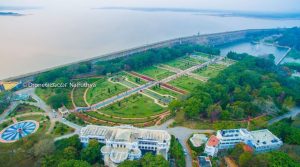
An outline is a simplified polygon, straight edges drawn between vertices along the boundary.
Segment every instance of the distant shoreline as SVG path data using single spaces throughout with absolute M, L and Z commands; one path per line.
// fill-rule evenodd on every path
M 132 11 L 153 12 L 170 12 L 187 13 L 191 13 L 195 15 L 204 15 L 222 17 L 243 17 L 250 18 L 271 19 L 277 19 L 275 20 L 285 19 L 289 20 L 290 19 L 296 20 L 300 19 L 300 12 L 281 13 L 277 12 L 243 12 L 239 11 L 223 10 L 212 10 L 206 9 L 186 8 L 162 8 L 152 7 L 154 8 L 148 7 L 150 8 L 142 7 L 103 7 L 99 8 L 94 8 L 92 9 L 101 10 L 127 10 Z

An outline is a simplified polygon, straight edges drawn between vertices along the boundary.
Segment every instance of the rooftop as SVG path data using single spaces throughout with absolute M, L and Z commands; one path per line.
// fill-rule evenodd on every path
M 208 146 L 214 147 L 218 145 L 219 143 L 219 139 L 214 135 L 212 135 L 209 139 L 207 143 Z
M 220 138 L 228 138 L 226 137 L 230 138 L 235 137 L 246 136 L 250 136 L 250 134 L 248 130 L 246 129 L 230 129 L 226 130 L 220 130 L 217 132 L 217 136 Z
M 269 129 L 264 129 L 260 130 L 252 131 L 250 132 L 253 140 L 252 139 L 252 144 L 257 147 L 258 146 L 268 145 L 270 144 L 281 143 L 282 141 L 268 130 Z
M 87 127 L 82 128 L 81 132 L 81 136 L 102 136 L 107 139 L 119 141 L 134 141 L 138 139 L 147 140 L 153 140 L 161 142 L 163 142 L 166 140 L 170 140 L 171 138 L 170 134 L 168 132 L 161 130 L 154 130 L 146 129 L 136 128 L 132 126 L 119 126 L 111 127 L 105 126 L 89 125 L 85 126 Z
M 210 161 L 209 157 L 201 156 L 198 157 L 200 167 L 212 167 L 211 161 Z

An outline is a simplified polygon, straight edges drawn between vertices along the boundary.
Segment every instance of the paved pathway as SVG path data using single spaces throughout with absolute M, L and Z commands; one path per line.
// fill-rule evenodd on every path
M 152 129 L 165 130 L 176 137 L 183 147 L 187 152 L 186 159 L 186 167 L 192 167 L 192 159 L 190 151 L 189 153 L 188 150 L 189 150 L 188 148 L 187 141 L 191 134 L 192 135 L 194 133 L 212 133 L 216 131 L 212 130 L 200 130 L 192 129 L 184 127 L 175 127 L 169 128 L 169 125 L 175 120 L 171 119 L 164 123 L 164 124 L 157 126 L 148 127 L 148 129 Z
M 143 85 L 131 89 L 127 91 L 112 97 L 93 105 L 90 107 L 78 107 L 74 110 L 77 111 L 87 111 L 96 110 L 104 107 L 121 100 L 134 94 L 144 90 L 145 89 L 147 89 L 160 83 L 166 83 L 168 82 L 184 75 L 188 75 L 189 73 L 198 69 L 206 67 L 207 65 L 215 63 L 224 59 L 226 57 L 222 56 L 220 56 L 215 58 L 214 58 L 211 60 L 202 64 L 197 65 L 190 68 L 182 71 L 174 75 L 168 77 L 159 81 L 151 81 Z

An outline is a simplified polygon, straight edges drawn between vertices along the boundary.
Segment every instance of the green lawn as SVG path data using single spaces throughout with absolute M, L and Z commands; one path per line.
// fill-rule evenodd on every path
M 111 115 L 122 117 L 128 117 L 126 118 L 133 117 L 131 118 L 138 117 L 147 117 L 153 115 L 158 114 L 164 111 L 164 108 L 154 103 L 153 99 L 147 97 L 140 94 L 136 94 L 124 99 L 121 101 L 106 107 L 102 109 L 99 110 L 102 112 Z
M 195 58 L 188 56 L 184 58 L 185 60 L 197 63 L 197 64 L 201 64 L 205 62 L 205 60 L 203 60 Z
M 197 65 L 197 63 L 190 61 L 186 60 L 185 62 L 183 58 L 177 58 L 179 59 L 172 60 L 168 62 L 164 63 L 167 65 L 183 70 L 187 69 L 193 66 Z
M 155 87 L 151 87 L 151 91 L 152 90 L 159 93 L 163 95 L 170 95 L 177 98 L 181 97 L 182 95 L 178 93 L 168 89 L 162 87 L 154 86 Z
M 226 68 L 226 66 L 218 64 L 214 64 L 212 65 L 211 65 L 207 67 L 194 71 L 193 73 L 200 75 L 200 76 L 212 78 L 217 76 L 221 70 L 224 70 L 222 69 Z
M 36 112 L 45 112 L 39 108 L 38 107 L 27 104 L 19 104 L 9 115 L 9 117 L 13 117 L 13 116 L 27 113 Z
M 169 84 L 170 84 L 176 87 L 186 90 L 190 92 L 198 85 L 204 83 L 200 81 L 191 77 L 186 76 L 182 76 L 182 77 L 176 79 L 169 82 Z
M 85 87 L 78 87 L 74 89 L 73 94 L 73 99 L 76 106 L 83 107 L 87 106 L 87 105 L 84 101 L 84 94 L 87 88 Z M 100 79 L 98 78 L 88 78 L 86 79 L 81 79 L 72 81 L 75 82 L 86 82 L 90 84 L 91 84 L 97 81 L 98 80 Z
M 107 78 L 100 78 L 96 83 L 96 87 L 90 88 L 87 93 L 87 97 L 86 97 L 89 104 L 95 104 L 106 99 L 121 93 L 129 89 L 127 88 L 126 87 L 116 83 L 113 83 L 107 80 Z
M 140 85 L 146 84 L 148 82 L 144 80 L 139 78 L 140 77 L 137 77 L 125 72 L 119 72 L 121 73 L 117 74 L 125 77 L 130 81 Z
M 152 66 L 150 67 L 144 68 L 143 70 L 137 71 L 140 73 L 148 76 L 154 79 L 159 80 L 160 80 L 167 77 L 172 75 L 176 73 L 171 72 L 167 70 L 162 69 Z

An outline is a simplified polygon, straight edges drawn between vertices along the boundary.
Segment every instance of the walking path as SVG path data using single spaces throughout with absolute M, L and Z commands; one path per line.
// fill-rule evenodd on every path
M 203 68 L 209 65 L 210 64 L 212 64 L 222 60 L 226 57 L 222 56 L 219 56 L 219 57 L 214 58 L 211 60 L 202 64 L 197 65 L 173 75 L 163 79 L 159 81 L 151 81 L 143 85 L 131 89 L 127 91 L 117 95 L 105 100 L 93 105 L 89 107 L 78 107 L 74 110 L 77 111 L 91 111 L 99 109 L 107 106 L 111 104 L 122 100 L 127 97 L 131 96 L 131 95 L 136 93 L 141 92 L 146 89 L 151 88 L 151 87 L 161 83 L 165 83 L 170 82 L 170 81 L 180 77 L 198 69 Z

